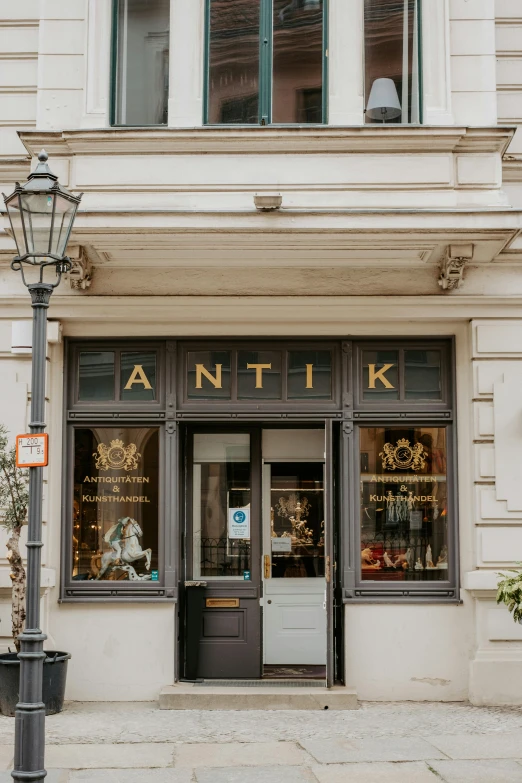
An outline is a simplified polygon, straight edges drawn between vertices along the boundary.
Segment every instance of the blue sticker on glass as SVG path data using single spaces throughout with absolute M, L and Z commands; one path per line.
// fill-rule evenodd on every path
M 243 573 L 243 577 L 245 581 L 250 580 L 251 578 L 251 572 L 249 571 L 244 571 Z
M 153 570 L 152 572 L 151 570 L 151 581 L 159 581 L 159 573 L 157 570 Z

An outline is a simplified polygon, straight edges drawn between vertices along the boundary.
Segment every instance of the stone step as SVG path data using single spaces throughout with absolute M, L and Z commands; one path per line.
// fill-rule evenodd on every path
M 357 694 L 353 687 L 337 686 L 330 689 L 314 687 L 267 686 L 259 687 L 236 685 L 223 686 L 191 683 L 178 683 L 162 687 L 159 697 L 159 708 L 166 710 L 323 710 L 353 710 L 358 708 Z

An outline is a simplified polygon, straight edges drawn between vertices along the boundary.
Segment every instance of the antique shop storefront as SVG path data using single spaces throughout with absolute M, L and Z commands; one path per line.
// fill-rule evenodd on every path
M 392 339 L 380 340 L 305 340 L 93 341 L 69 340 L 67 347 L 65 486 L 61 602 L 176 602 L 179 646 L 175 672 L 178 679 L 284 678 L 290 671 L 305 678 L 324 678 L 329 685 L 344 681 L 344 646 L 351 644 L 342 609 L 345 603 L 457 602 L 458 564 L 455 489 L 455 417 L 452 339 Z

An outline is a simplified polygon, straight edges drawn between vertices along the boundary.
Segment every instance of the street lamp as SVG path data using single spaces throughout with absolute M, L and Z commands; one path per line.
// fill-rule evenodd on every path
M 31 421 L 29 425 L 31 433 L 42 433 L 45 429 L 45 389 L 47 334 L 47 310 L 53 290 L 59 285 L 62 274 L 70 270 L 72 265 L 65 252 L 81 196 L 74 196 L 62 187 L 47 165 L 48 155 L 42 150 L 38 157 L 39 163 L 24 185 L 16 184 L 14 192 L 4 199 L 18 252 L 11 264 L 11 269 L 21 272 L 22 280 L 31 295 L 33 316 L 31 410 Z M 47 773 L 44 768 L 45 730 L 45 707 L 42 701 L 43 666 L 46 655 L 43 650 L 43 643 L 46 637 L 40 629 L 40 580 L 41 562 L 43 467 L 30 467 L 27 550 L 27 574 L 26 627 L 21 635 L 19 703 L 16 708 L 14 769 L 11 776 L 16 780 L 37 783 L 43 781 Z

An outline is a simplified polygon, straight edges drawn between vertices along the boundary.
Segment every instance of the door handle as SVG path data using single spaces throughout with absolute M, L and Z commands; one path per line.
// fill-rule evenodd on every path
M 264 555 L 264 577 L 265 579 L 269 579 L 271 575 L 271 560 L 270 555 Z

